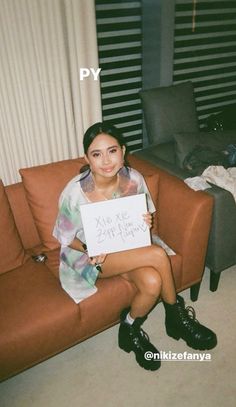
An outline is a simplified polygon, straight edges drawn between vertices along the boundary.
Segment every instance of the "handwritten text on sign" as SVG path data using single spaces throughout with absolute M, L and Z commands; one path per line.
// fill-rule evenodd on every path
M 104 253 L 110 253 L 147 246 L 151 244 L 149 228 L 141 216 L 147 212 L 146 198 L 145 194 L 131 196 L 94 203 L 85 204 L 80 206 L 82 219 L 89 256 L 95 256 Z

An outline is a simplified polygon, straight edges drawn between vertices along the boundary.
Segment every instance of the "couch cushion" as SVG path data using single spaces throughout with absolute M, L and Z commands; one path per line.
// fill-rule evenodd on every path
M 12 184 L 5 187 L 5 191 L 8 198 L 11 209 L 14 214 L 14 218 L 16 226 L 18 231 L 23 245 L 25 249 L 31 248 L 40 245 L 41 241 L 31 212 L 26 196 L 24 187 L 22 182 L 18 183 Z
M 15 373 L 47 358 L 73 344 L 78 340 L 80 330 L 79 326 L 80 316 L 79 308 L 61 287 L 59 282 L 52 274 L 45 265 L 28 260 L 23 266 L 0 276 L 0 324 L 1 328 L 0 343 L 0 379 Z
M 58 209 L 58 202 L 60 194 L 68 182 L 79 173 L 81 166 L 85 164 L 85 162 L 83 158 L 67 160 L 54 163 L 47 164 L 29 168 L 21 169 L 20 172 L 26 192 L 27 199 L 29 203 L 40 237 L 46 249 L 54 249 L 59 247 L 59 242 L 52 236 L 52 232 L 57 215 Z
M 192 152 L 195 147 L 198 146 L 208 147 L 215 151 L 219 152 L 224 150 L 229 143 L 236 143 L 236 131 L 231 130 L 227 131 L 195 132 L 182 132 L 174 133 L 175 145 L 176 164 L 183 169 L 183 164 L 184 160 L 189 153 Z
M 1 236 L 0 243 L 0 274 L 6 272 L 19 266 L 23 264 L 25 260 L 25 253 L 19 236 L 16 228 L 12 212 L 5 191 L 4 187 L 0 179 L 0 235 Z
M 173 140 L 173 134 L 182 131 L 198 131 L 198 124 L 193 91 L 193 86 L 191 82 L 185 82 L 179 84 L 166 87 L 162 87 L 141 91 L 140 93 L 142 101 L 145 121 L 145 125 L 147 130 L 147 135 L 150 143 L 161 143 Z
M 185 158 L 194 148 L 198 143 L 199 132 L 181 132 L 179 133 L 174 133 L 175 145 L 175 149 L 176 163 L 179 167 L 183 168 L 183 163 Z

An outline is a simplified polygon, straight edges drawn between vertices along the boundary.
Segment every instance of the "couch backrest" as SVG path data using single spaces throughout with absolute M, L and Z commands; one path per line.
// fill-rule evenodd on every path
M 190 132 L 198 131 L 198 122 L 194 96 L 194 90 L 192 82 L 184 82 L 178 84 L 165 87 L 160 87 L 152 89 L 144 90 L 140 92 L 144 114 L 145 123 L 149 144 L 158 144 L 173 141 L 173 135 L 176 133 L 185 131 Z
M 0 244 L 0 274 L 7 272 L 22 265 L 26 259 L 25 251 L 23 246 L 15 224 L 14 219 L 8 199 L 5 190 L 4 185 L 0 179 L 0 237 L 1 235 Z
M 14 218 L 16 226 L 22 242 L 24 249 L 29 249 L 42 244 L 37 230 L 35 224 L 28 202 L 26 198 L 25 190 L 22 182 L 6 186 L 5 189 L 10 205 Z
M 81 167 L 85 162 L 83 158 L 65 160 L 60 162 L 48 164 L 21 170 L 23 182 L 6 186 L 5 190 L 13 215 L 16 227 L 19 233 L 24 249 L 30 249 L 41 246 L 42 250 L 49 250 L 59 247 L 59 242 L 56 241 L 52 235 L 52 231 L 58 211 L 58 201 L 60 194 L 65 186 L 74 176 L 78 174 Z M 136 166 L 139 171 L 145 176 L 147 184 L 155 204 L 157 203 L 159 177 L 156 171 L 148 165 L 147 169 L 142 166 Z M 154 221 L 154 228 L 157 229 L 157 225 Z
M 80 173 L 81 167 L 86 164 L 85 160 L 81 157 L 76 159 L 70 159 L 33 167 L 29 168 L 21 169 L 20 172 L 24 186 L 28 203 L 38 232 L 43 245 L 43 250 L 47 251 L 61 247 L 59 243 L 53 236 L 53 230 L 58 212 L 58 204 L 61 193 L 70 180 Z

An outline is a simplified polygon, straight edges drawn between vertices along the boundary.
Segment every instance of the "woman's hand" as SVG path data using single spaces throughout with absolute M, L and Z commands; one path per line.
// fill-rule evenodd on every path
M 100 254 L 102 255 L 95 256 L 91 258 L 90 259 L 90 264 L 95 265 L 102 265 L 100 264 L 104 263 L 105 260 L 107 255 L 105 254 Z
M 150 228 L 151 228 L 153 223 L 153 219 L 152 214 L 148 212 L 149 213 L 144 214 L 143 216 L 144 220 L 148 226 Z

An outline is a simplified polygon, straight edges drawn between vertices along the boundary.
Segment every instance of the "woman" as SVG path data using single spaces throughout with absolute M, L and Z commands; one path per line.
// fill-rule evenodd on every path
M 123 310 L 119 330 L 119 346 L 127 352 L 134 351 L 138 364 L 148 370 L 156 370 L 161 366 L 157 356 L 146 360 L 145 355 L 148 351 L 158 355 L 158 351 L 150 342 L 148 336 L 141 327 L 147 315 L 160 297 L 163 302 L 166 313 L 166 328 L 168 335 L 176 339 L 183 338 L 190 347 L 201 350 L 210 349 L 216 346 L 217 340 L 215 334 L 196 320 L 194 315 L 189 315 L 189 307 L 185 308 L 184 300 L 176 294 L 170 261 L 165 251 L 160 247 L 156 245 L 109 254 L 102 254 L 93 258 L 89 258 L 86 251 L 86 244 L 80 214 L 80 205 L 85 203 L 101 201 L 135 194 L 146 193 L 147 197 L 148 213 L 143 215 L 146 222 L 151 229 L 152 223 L 152 213 L 156 211 L 143 177 L 136 170 L 129 168 L 125 162 L 125 146 L 122 136 L 116 128 L 107 122 L 93 124 L 86 132 L 83 141 L 84 145 L 85 159 L 88 164 L 81 174 L 72 179 L 61 194 L 59 205 L 59 212 L 54 231 L 54 235 L 61 243 L 60 279 L 62 286 L 77 303 L 97 291 L 95 284 L 97 278 L 107 278 L 117 275 L 135 284 L 137 291 L 129 309 Z

